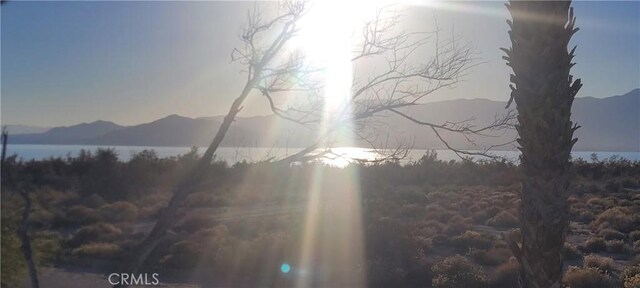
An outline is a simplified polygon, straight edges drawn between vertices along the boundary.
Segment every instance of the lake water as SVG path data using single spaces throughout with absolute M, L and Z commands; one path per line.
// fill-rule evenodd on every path
M 110 147 L 86 145 L 37 145 L 17 144 L 7 146 L 7 155 L 16 154 L 25 160 L 38 160 L 55 157 L 77 156 L 81 149 L 95 151 L 99 148 L 111 148 L 115 150 L 120 160 L 127 161 L 132 155 L 146 149 L 155 151 L 159 157 L 170 157 L 187 153 L 192 148 L 188 147 L 164 147 L 142 146 L 114 146 Z M 221 159 L 231 163 L 243 161 L 260 161 L 270 159 L 276 159 L 293 154 L 301 150 L 300 148 L 286 148 L 220 147 L 216 154 L 217 159 Z M 333 153 L 323 157 L 322 162 L 335 166 L 346 166 L 353 158 L 372 160 L 379 156 L 371 149 L 352 147 L 339 147 L 332 149 Z M 597 154 L 600 160 L 614 156 L 634 161 L 640 161 L 640 152 L 577 151 L 572 153 L 573 157 L 590 161 L 592 152 Z M 406 163 L 420 159 L 428 150 L 420 149 L 409 150 L 408 156 L 401 161 Z M 451 150 L 436 150 L 438 159 L 447 161 L 460 159 Z M 519 151 L 492 151 L 493 154 L 515 161 L 518 159 Z M 200 154 L 205 151 L 206 147 L 199 147 Z

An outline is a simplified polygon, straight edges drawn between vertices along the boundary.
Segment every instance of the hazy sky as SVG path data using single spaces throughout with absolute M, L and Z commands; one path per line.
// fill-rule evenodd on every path
M 194 117 L 224 114 L 242 87 L 241 67 L 230 62 L 230 51 L 239 43 L 238 34 L 248 9 L 254 6 L 252 2 L 9 2 L 1 6 L 1 119 L 3 124 L 23 124 L 43 126 L 69 125 L 101 119 L 127 125 L 147 122 L 172 114 Z M 578 1 L 573 4 L 580 29 L 572 42 L 578 46 L 573 73 L 586 83 L 578 96 L 602 97 L 622 94 L 640 86 L 640 3 L 635 1 L 625 2 L 596 2 Z M 505 101 L 508 97 L 508 69 L 498 48 L 509 46 L 506 22 L 508 12 L 501 1 L 486 2 L 453 2 L 446 5 L 421 5 L 408 10 L 407 27 L 411 29 L 432 30 L 436 17 L 445 37 L 453 31 L 474 45 L 483 63 L 474 69 L 457 88 L 437 92 L 430 100 L 465 98 L 486 98 Z M 243 111 L 244 115 L 267 114 L 265 99 L 252 96 Z

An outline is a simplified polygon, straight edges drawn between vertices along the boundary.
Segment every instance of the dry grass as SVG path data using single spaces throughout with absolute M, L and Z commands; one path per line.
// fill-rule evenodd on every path
M 613 259 L 609 257 L 605 257 L 597 255 L 592 254 L 584 256 L 584 268 L 594 268 L 605 273 L 610 274 L 615 268 L 615 263 Z
M 563 278 L 563 283 L 569 287 L 567 288 L 612 288 L 617 287 L 616 283 L 614 279 L 612 279 L 610 275 L 604 274 L 596 268 L 579 268 L 572 265 L 565 274 Z

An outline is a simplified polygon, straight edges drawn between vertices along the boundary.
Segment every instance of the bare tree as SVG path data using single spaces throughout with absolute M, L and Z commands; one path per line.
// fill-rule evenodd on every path
M 6 162 L 6 149 L 9 135 L 6 127 L 3 126 L 1 138 L 2 145 L 1 162 L 1 166 L 3 178 L 4 181 L 10 189 L 17 191 L 19 196 L 24 200 L 24 206 L 22 212 L 22 216 L 20 224 L 17 230 L 17 235 L 21 242 L 21 250 L 27 265 L 30 282 L 32 288 L 39 288 L 39 283 L 36 265 L 34 260 L 30 237 L 28 233 L 29 229 L 30 216 L 32 207 L 32 202 L 29 193 L 21 187 L 14 181 L 10 166 Z
M 162 210 L 154 227 L 142 242 L 136 248 L 127 264 L 122 271 L 129 273 L 137 273 L 140 267 L 162 239 L 166 233 L 173 225 L 181 205 L 188 196 L 199 188 L 217 149 L 225 136 L 236 116 L 241 111 L 243 102 L 269 72 L 277 57 L 281 56 L 286 43 L 294 36 L 297 30 L 296 23 L 300 18 L 305 10 L 305 2 L 288 2 L 282 5 L 280 14 L 271 20 L 265 22 L 260 13 L 256 10 L 248 16 L 249 22 L 241 36 L 243 41 L 248 45 L 247 50 L 250 54 L 239 54 L 243 62 L 247 67 L 247 77 L 246 82 L 239 96 L 235 99 L 210 145 L 198 162 L 173 189 L 173 195 L 166 208 Z M 269 44 L 263 46 L 256 43 L 274 31 L 278 31 L 276 36 L 270 40 Z M 234 57 L 238 57 L 239 50 L 234 50 Z M 120 284 L 115 286 L 123 287 L 127 284 Z
M 434 41 L 433 46 L 427 46 L 433 38 L 437 38 L 437 32 L 423 33 L 408 33 L 398 29 L 401 17 L 399 13 L 386 13 L 384 9 L 379 11 L 375 19 L 365 24 L 362 33 L 362 40 L 354 49 L 351 61 L 355 66 L 362 61 L 370 61 L 374 58 L 384 61 L 385 71 L 366 77 L 354 77 L 351 96 L 333 114 L 333 119 L 322 129 L 317 129 L 325 119 L 322 111 L 328 95 L 321 93 L 323 88 L 322 69 L 312 66 L 298 50 L 287 49 L 287 44 L 299 32 L 298 22 L 307 10 L 307 2 L 285 2 L 280 8 L 280 13 L 269 20 L 257 8 L 248 14 L 247 23 L 241 34 L 242 45 L 231 52 L 232 60 L 243 65 L 247 76 L 243 90 L 235 100 L 213 140 L 200 160 L 173 189 L 173 196 L 168 205 L 161 213 L 153 229 L 135 249 L 127 265 L 121 270 L 127 273 L 136 273 L 173 224 L 183 201 L 200 187 L 215 152 L 242 107 L 243 101 L 255 90 L 265 97 L 273 113 L 284 119 L 318 130 L 318 136 L 313 143 L 301 151 L 277 162 L 288 163 L 318 156 L 309 154 L 318 148 L 325 148 L 324 153 L 331 153 L 332 136 L 347 129 L 376 148 L 380 148 L 373 138 L 378 137 L 379 133 L 362 134 L 367 128 L 377 132 L 378 125 L 384 125 L 383 118 L 393 113 L 434 130 L 442 142 L 447 142 L 438 132 L 445 131 L 467 135 L 478 135 L 508 126 L 510 118 L 499 119 L 488 127 L 477 128 L 466 122 L 437 124 L 417 120 L 400 109 L 419 104 L 420 100 L 437 90 L 455 85 L 473 66 L 472 50 L 469 45 L 457 45 L 455 41 L 448 42 Z M 296 97 L 296 105 L 284 108 L 278 105 L 278 97 Z M 430 47 L 435 55 L 424 62 L 416 52 Z M 394 148 L 387 154 L 388 158 L 402 157 L 406 149 Z M 457 150 L 461 155 L 469 152 Z
M 326 114 L 323 107 L 330 97 L 337 97 L 322 92 L 323 79 L 318 79 L 318 70 L 301 65 L 301 58 L 292 58 L 288 64 L 272 71 L 257 88 L 267 100 L 273 113 L 287 120 L 299 123 L 317 131 L 318 137 L 315 142 L 298 153 L 280 161 L 287 162 L 303 159 L 316 148 L 326 148 L 335 134 L 347 131 L 376 150 L 387 146 L 389 126 L 386 120 L 391 116 L 399 116 L 409 122 L 427 127 L 448 148 L 461 157 L 476 156 L 493 156 L 487 153 L 492 147 L 484 147 L 482 152 L 465 151 L 450 145 L 445 133 L 462 135 L 470 143 L 474 143 L 473 136 L 494 136 L 504 129 L 512 127 L 516 116 L 513 111 L 497 116 L 494 122 L 479 126 L 474 125 L 473 118 L 459 122 L 435 123 L 420 119 L 407 112 L 405 108 L 421 104 L 426 97 L 441 89 L 453 87 L 477 64 L 472 48 L 468 43 L 462 44 L 455 38 L 444 41 L 439 37 L 439 27 L 430 32 L 408 32 L 401 29 L 403 14 L 397 10 L 397 6 L 387 6 L 378 10 L 374 18 L 363 25 L 362 32 L 352 51 L 351 64 L 356 67 L 374 64 L 380 70 L 375 72 L 355 70 L 353 77 L 350 98 L 343 101 L 327 125 Z M 303 104 L 286 107 L 276 105 L 278 98 L 285 99 L 293 94 L 304 99 Z M 384 159 L 396 159 L 406 154 L 407 149 L 387 149 Z M 410 148 L 410 142 L 401 141 L 390 146 Z M 248 47 L 255 46 L 249 42 Z
M 582 85 L 580 80 L 573 81 L 570 71 L 575 48 L 568 52 L 567 47 L 572 36 L 577 30 L 570 1 L 510 1 L 507 6 L 514 21 L 507 21 L 510 27 L 511 49 L 504 49 L 509 66 L 513 69 L 511 98 L 516 104 L 519 115 L 517 129 L 520 143 L 522 182 L 520 216 L 521 240 L 512 233 L 508 238 L 511 248 L 520 264 L 520 286 L 529 288 L 548 287 L 562 287 L 563 247 L 568 226 L 568 212 L 567 192 L 570 181 L 570 153 L 577 139 L 573 138 L 573 133 L 578 127 L 570 119 L 573 100 Z

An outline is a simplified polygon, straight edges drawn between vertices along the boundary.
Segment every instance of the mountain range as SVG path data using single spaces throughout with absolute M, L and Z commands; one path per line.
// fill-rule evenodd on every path
M 123 126 L 107 121 L 98 121 L 65 127 L 46 128 L 21 125 L 7 125 L 10 134 L 9 143 L 16 144 L 100 145 L 111 146 L 207 146 L 220 125 L 224 116 L 190 118 L 177 115 L 171 115 L 153 122 L 130 126 Z M 572 111 L 572 120 L 582 127 L 574 134 L 579 139 L 573 150 L 580 151 L 640 151 L 640 89 L 635 89 L 625 94 L 603 98 L 584 97 L 575 99 Z M 295 123 L 271 115 L 267 116 L 237 117 L 221 146 L 246 147 L 306 147 L 314 138 L 314 132 Z M 417 105 L 405 110 L 406 113 L 422 120 L 438 124 L 473 119 L 472 123 L 479 127 L 493 121 L 497 115 L 506 113 L 504 102 L 481 99 L 459 99 Z M 415 149 L 440 149 L 447 148 L 436 137 L 428 127 L 415 124 L 396 115 L 387 115 L 376 120 L 384 122 L 384 143 L 389 143 L 389 139 L 404 139 L 410 141 Z M 462 149 L 477 149 L 511 141 L 517 136 L 514 130 L 500 132 L 499 137 L 480 137 L 471 145 L 463 136 L 451 134 L 442 134 L 452 146 Z M 367 145 L 361 141 L 351 145 Z M 505 146 L 504 150 L 513 149 L 513 146 Z

